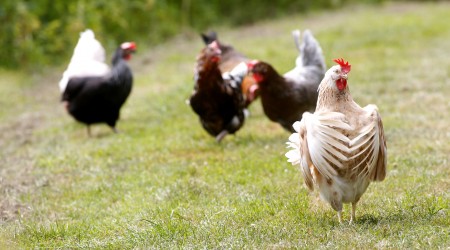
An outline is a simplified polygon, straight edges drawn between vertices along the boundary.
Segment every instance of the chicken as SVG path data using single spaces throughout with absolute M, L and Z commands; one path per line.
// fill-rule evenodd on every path
M 294 148 L 285 155 L 293 165 L 299 165 L 306 185 L 311 191 L 317 188 L 322 199 L 328 202 L 333 209 L 337 211 L 339 222 L 343 222 L 341 216 L 343 203 L 352 203 L 352 209 L 350 223 L 355 221 L 356 204 L 372 181 L 384 181 L 386 174 L 387 150 L 382 121 L 376 105 L 370 104 L 363 108 L 353 101 L 347 85 L 347 80 L 351 67 L 344 59 L 334 60 L 339 64 L 330 68 L 326 73 L 319 87 L 319 93 L 316 111 L 314 113 L 304 112 L 302 120 L 292 124 L 296 132 L 289 137 L 288 148 Z
M 97 76 L 103 76 L 108 74 L 110 70 L 109 66 L 105 62 L 105 51 L 103 47 L 100 42 L 95 39 L 94 31 L 88 29 L 80 34 L 80 37 L 74 51 L 73 55 L 67 68 L 63 74 L 63 76 L 59 83 L 59 87 L 62 94 L 65 89 L 70 78 L 74 77 Z
M 126 61 L 131 58 L 131 54 L 135 52 L 136 46 L 134 42 L 125 42 L 118 47 L 112 59 L 112 69 L 107 75 L 103 76 L 71 77 L 68 82 L 67 86 L 62 96 L 62 100 L 65 104 L 67 111 L 78 121 L 87 125 L 88 133 L 90 137 L 90 125 L 97 123 L 105 123 L 111 127 L 117 133 L 116 123 L 119 118 L 120 109 L 128 97 L 132 88 L 133 78 L 132 73 Z
M 218 39 L 217 32 L 211 31 L 206 34 L 202 32 L 201 36 L 204 42 L 207 46 L 215 41 L 218 44 L 221 51 L 221 59 L 218 64 L 221 72 L 228 72 L 235 68 L 239 64 L 243 62 L 248 62 L 251 60 L 239 52 L 232 46 L 221 43 Z M 254 81 L 251 77 L 245 77 L 241 84 L 240 84 L 243 95 L 245 102 L 245 106 L 248 107 L 258 96 L 256 83 Z
M 250 59 L 245 56 L 241 53 L 239 52 L 232 46 L 221 43 L 218 39 L 216 32 L 210 31 L 212 32 L 210 32 L 206 34 L 201 34 L 202 38 L 204 42 L 207 46 L 213 42 L 215 41 L 218 44 L 221 51 L 221 59 L 218 65 L 221 72 L 228 72 L 232 70 L 232 69 L 242 62 L 246 62 L 250 60 Z
M 292 124 L 296 121 L 300 119 L 303 112 L 308 111 L 314 112 L 317 101 L 317 89 L 325 73 L 326 68 L 320 45 L 309 30 L 305 30 L 303 36 L 302 44 L 298 46 L 300 53 L 296 60 L 296 67 L 282 76 L 268 63 L 259 61 L 252 61 L 248 63 L 249 72 L 253 77 L 258 87 L 257 91 L 259 92 L 264 112 L 270 120 L 278 123 L 286 130 L 293 132 Z M 293 33 L 295 40 L 298 45 L 299 30 Z
M 221 58 L 221 51 L 218 43 L 214 41 L 204 48 L 197 59 L 194 91 L 189 100 L 189 103 L 194 111 L 199 117 L 203 128 L 219 142 L 228 134 L 233 134 L 243 126 L 245 119 L 245 104 L 240 87 L 242 80 L 247 74 L 247 67 L 245 63 L 238 64 L 231 72 L 225 72 L 223 77 L 218 65 Z

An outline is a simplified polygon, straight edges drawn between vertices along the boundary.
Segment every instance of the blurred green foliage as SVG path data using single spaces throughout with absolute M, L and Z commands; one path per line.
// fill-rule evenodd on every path
M 9 68 L 36 68 L 35 64 L 42 65 L 55 65 L 68 60 L 78 39 L 79 32 L 87 28 L 93 29 L 99 39 L 107 49 L 111 49 L 121 42 L 127 40 L 133 40 L 150 45 L 158 43 L 187 29 L 198 31 L 202 31 L 215 25 L 241 25 L 259 20 L 322 8 L 335 8 L 350 2 L 362 2 L 355 0 L 317 0 L 313 1 L 299 0 L 295 1 L 289 0 L 229 0 L 225 1 L 197 0 L 77 0 L 70 1 L 60 0 L 3 0 L 0 6 L 0 47 L 0 67 Z M 377 3 L 384 0 L 365 0 L 364 2 Z

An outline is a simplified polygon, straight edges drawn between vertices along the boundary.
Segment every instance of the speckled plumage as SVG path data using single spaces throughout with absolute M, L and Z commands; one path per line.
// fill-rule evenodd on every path
M 292 164 L 300 166 L 306 184 L 310 190 L 317 188 L 322 199 L 328 202 L 338 213 L 340 223 L 343 203 L 352 203 L 352 211 L 351 222 L 355 220 L 355 214 L 356 204 L 372 181 L 383 181 L 386 175 L 387 150 L 381 118 L 376 105 L 370 104 L 363 108 L 353 101 L 347 85 L 347 71 L 341 70 L 341 65 L 335 65 L 327 72 L 319 87 L 319 95 L 315 113 L 305 112 L 301 121 L 294 124 L 295 133 L 290 136 L 288 144 L 293 149 L 286 154 Z M 335 81 L 341 81 L 343 88 L 338 86 Z

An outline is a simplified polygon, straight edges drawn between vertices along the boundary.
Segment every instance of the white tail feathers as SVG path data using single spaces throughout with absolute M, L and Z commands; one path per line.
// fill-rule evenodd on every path
M 321 47 L 317 41 L 314 37 L 310 30 L 305 30 L 301 33 L 300 30 L 293 30 L 292 35 L 297 49 L 299 53 L 295 61 L 295 68 L 284 74 L 284 77 L 291 79 L 296 82 L 302 82 L 306 80 L 316 76 L 314 72 L 319 72 L 319 78 L 322 79 L 326 69 L 325 61 L 323 56 Z M 315 68 L 315 71 L 311 71 L 311 68 Z M 299 37 L 302 33 L 302 39 Z
M 303 38 L 300 50 L 302 59 L 301 59 L 303 66 L 315 66 L 320 68 L 324 72 L 326 71 L 326 67 L 325 62 L 323 55 L 322 50 L 318 42 L 313 35 L 310 30 L 305 30 L 303 33 Z
M 293 35 L 295 45 L 299 52 L 301 52 L 300 36 L 301 34 L 300 30 L 293 30 L 292 33 L 292 37 Z
M 225 80 L 229 81 L 229 82 L 233 88 L 236 88 L 238 86 L 240 86 L 245 76 L 247 75 L 248 71 L 248 67 L 246 63 L 244 62 L 242 62 L 236 66 L 229 72 L 225 72 L 222 74 L 222 78 Z

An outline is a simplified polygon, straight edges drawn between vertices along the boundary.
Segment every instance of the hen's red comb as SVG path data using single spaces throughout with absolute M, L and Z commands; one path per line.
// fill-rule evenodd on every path
M 121 44 L 121 48 L 124 50 L 136 50 L 136 43 L 134 42 L 125 42 Z
M 346 74 L 350 72 L 351 68 L 351 64 L 350 66 L 348 62 L 345 62 L 343 58 L 339 58 L 341 59 L 334 59 L 333 61 L 337 63 L 341 66 L 342 71 Z

